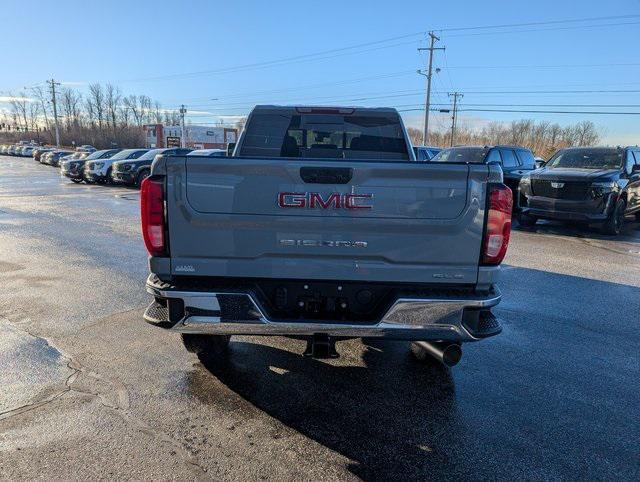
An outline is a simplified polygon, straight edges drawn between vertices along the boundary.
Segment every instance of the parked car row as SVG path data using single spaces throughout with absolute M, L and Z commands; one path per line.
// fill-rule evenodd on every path
M 0 145 L 0 155 L 8 155 L 22 157 L 33 157 L 40 161 L 40 156 L 44 153 L 58 150 L 70 153 L 76 152 L 85 153 L 91 153 L 97 150 L 95 147 L 88 145 L 83 145 L 78 147 L 74 150 L 62 149 L 57 149 L 50 147 L 42 146 L 34 141 L 29 142 L 27 141 L 21 141 L 15 144 L 8 144 Z M 38 154 L 37 159 L 35 155 L 36 151 Z
M 505 184 L 512 190 L 514 215 L 522 226 L 534 226 L 539 219 L 548 219 L 601 225 L 605 234 L 618 235 L 627 216 L 633 215 L 640 221 L 640 147 L 586 147 L 561 149 L 547 161 L 534 157 L 532 151 L 522 146 L 497 145 L 493 146 L 461 146 L 444 149 L 427 146 L 413 146 L 417 161 L 501 165 Z M 0 154 L 32 157 L 43 164 L 60 167 L 62 175 L 77 183 L 114 183 L 139 186 L 150 173 L 151 164 L 157 155 L 178 155 L 227 156 L 227 151 L 220 149 L 196 150 L 177 148 L 151 149 L 145 148 L 96 150 L 92 146 L 82 145 L 75 150 L 50 148 L 23 141 L 17 144 L 0 146 Z
M 31 157 L 34 149 L 39 146 L 34 142 L 21 141 L 16 144 L 8 144 L 0 145 L 0 155 L 8 155 L 24 157 Z
M 443 150 L 428 162 L 454 162 L 498 164 L 502 167 L 505 184 L 513 191 L 513 211 L 520 225 L 531 227 L 540 219 L 546 219 L 600 225 L 606 234 L 618 235 L 627 217 L 633 215 L 640 221 L 640 146 L 618 147 L 579 147 L 561 149 L 545 162 L 535 158 L 530 150 L 519 146 L 488 146 L 480 147 L 462 146 Z
M 32 158 L 42 164 L 60 168 L 61 175 L 66 177 L 75 183 L 122 184 L 136 186 L 140 186 L 143 180 L 149 176 L 151 164 L 157 155 L 187 155 L 191 153 L 198 156 L 219 157 L 227 155 L 227 151 L 222 149 L 203 149 L 194 151 L 186 148 L 167 148 L 153 149 L 145 148 L 97 150 L 91 146 L 81 146 L 74 150 L 35 146 L 29 145 Z

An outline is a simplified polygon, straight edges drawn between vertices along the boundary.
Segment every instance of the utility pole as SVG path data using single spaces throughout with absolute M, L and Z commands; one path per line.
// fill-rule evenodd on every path
M 184 104 L 182 104 L 180 110 L 179 110 L 181 117 L 181 139 L 180 144 L 182 148 L 186 148 L 185 133 L 185 115 L 187 111 L 187 110 Z
M 57 82 L 53 79 L 45 81 L 50 85 L 52 99 L 53 113 L 54 115 L 55 131 L 56 147 L 60 147 L 59 125 L 58 120 L 57 109 L 56 94 L 55 87 L 62 84 Z
M 458 98 L 462 98 L 464 97 L 463 93 L 455 92 L 453 93 L 448 93 L 448 97 L 453 97 L 453 105 L 452 122 L 451 133 L 450 146 L 453 147 L 454 145 L 455 132 L 457 120 L 457 108 Z
M 423 144 L 428 146 L 428 128 L 430 104 L 431 86 L 432 74 L 433 54 L 435 50 L 445 50 L 445 47 L 434 47 L 436 41 L 441 40 L 433 32 L 429 32 L 428 34 L 430 38 L 430 47 L 426 48 L 418 48 L 418 52 L 425 51 L 429 51 L 428 69 L 426 74 L 419 70 L 418 73 L 426 76 L 427 80 L 426 93 L 424 117 Z M 436 69 L 437 73 L 440 69 Z

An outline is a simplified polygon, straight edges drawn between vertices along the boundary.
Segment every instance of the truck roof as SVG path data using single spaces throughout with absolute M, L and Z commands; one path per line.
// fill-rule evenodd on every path
M 398 112 L 395 108 L 383 107 L 340 106 L 319 106 L 297 105 L 288 106 L 286 105 L 256 105 L 252 111 L 275 111 L 282 112 L 282 111 L 303 113 L 334 114 L 352 114 L 356 113 L 360 114 L 367 113 L 389 113 L 398 114 Z

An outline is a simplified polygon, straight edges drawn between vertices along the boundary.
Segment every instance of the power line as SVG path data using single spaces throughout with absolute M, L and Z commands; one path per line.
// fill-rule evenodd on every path
M 382 45 L 391 42 L 424 35 L 428 32 L 423 31 L 399 36 L 393 37 L 347 46 L 273 60 L 240 65 L 226 68 L 172 74 L 142 78 L 121 80 L 118 82 L 141 82 L 176 79 L 204 75 L 224 74 L 284 65 L 312 60 L 324 60 L 341 56 L 357 54 L 380 49 L 403 45 L 414 42 L 406 42 L 389 45 Z M 496 29 L 514 27 L 552 25 L 567 23 L 577 23 L 593 21 L 640 18 L 640 14 L 625 15 L 553 20 L 521 23 L 435 29 L 439 32 L 448 32 Z M 596 26 L 614 26 L 619 24 L 601 24 Z M 378 46 L 364 51 L 358 50 L 371 46 Z M 570 28 L 587 28 L 593 26 L 576 26 Z M 326 54 L 338 54 L 328 56 Z
M 589 108 L 593 107 L 604 108 L 636 108 L 640 107 L 640 104 L 495 104 L 469 103 L 465 103 L 466 106 L 477 107 L 578 107 Z M 432 104 L 435 105 L 449 105 L 447 104 Z
M 465 91 L 466 93 L 473 94 L 572 94 L 595 93 L 639 93 L 640 90 L 636 89 L 613 89 L 607 90 L 603 89 L 601 90 L 551 90 L 513 91 Z
M 526 110 L 504 109 L 476 109 L 473 108 L 469 109 L 460 109 L 464 111 L 487 112 L 506 112 L 529 113 L 537 113 L 560 114 L 577 114 L 600 115 L 640 115 L 640 112 L 629 112 L 607 111 L 571 111 L 549 110 Z
M 208 70 L 184 73 L 171 74 L 160 76 L 135 79 L 122 80 L 119 82 L 136 82 L 173 79 L 178 78 L 206 75 L 220 74 L 251 70 L 274 66 L 280 66 L 303 61 L 316 60 L 324 60 L 345 55 L 350 55 L 387 48 L 409 44 L 415 41 L 405 42 L 379 46 L 361 51 L 357 49 L 373 45 L 380 45 L 395 40 L 402 39 L 424 35 L 424 31 L 416 33 L 344 47 L 307 54 L 268 61 L 242 65 L 220 69 Z M 341 54 L 326 56 L 326 54 L 340 52 Z M 352 52 L 347 52 L 350 50 L 357 50 Z
M 630 25 L 638 25 L 640 22 L 620 22 L 618 23 L 583 25 L 560 27 L 539 28 L 531 29 L 512 30 L 502 31 L 487 32 L 467 33 L 448 35 L 447 38 L 456 37 L 477 36 L 524 33 L 533 32 L 538 32 L 555 31 L 580 29 L 595 28 Z
M 445 71 L 449 80 L 449 85 L 450 83 L 451 90 L 454 90 L 452 78 L 450 74 L 450 68 L 448 64 L 446 51 L 444 52 L 443 53 L 443 57 L 445 65 Z
M 593 21 L 612 20 L 635 18 L 640 17 L 640 14 L 627 14 L 625 15 L 592 17 L 576 18 L 578 19 L 566 19 L 541 21 L 521 23 L 503 24 L 478 26 L 458 27 L 439 29 L 437 31 L 442 32 L 461 31 L 485 29 L 491 29 L 517 27 L 535 26 L 556 24 L 569 23 L 576 23 Z
M 319 88 L 331 86 L 344 85 L 354 83 L 358 83 L 369 80 L 383 79 L 415 74 L 415 69 L 399 71 L 376 75 L 338 81 L 314 84 L 310 84 L 293 87 L 269 90 L 257 91 L 251 91 L 251 95 L 261 95 L 275 93 L 279 93 Z M 232 93 L 224 96 L 225 99 L 240 98 L 246 98 L 248 93 Z M 199 97 L 201 98 L 187 99 L 189 101 L 195 102 L 203 100 L 209 100 L 210 97 Z
M 640 63 L 601 63 L 597 64 L 558 64 L 536 65 L 481 65 L 459 66 L 446 67 L 449 69 L 509 69 L 524 68 L 528 69 L 553 68 L 584 68 L 601 67 L 640 66 Z
M 465 90 L 466 94 L 486 95 L 519 94 L 562 94 L 566 95 L 570 94 L 613 93 L 640 93 L 640 89 L 612 89 L 608 90 L 603 89 L 599 90 L 547 90 L 525 91 L 475 91 Z M 313 101 L 328 102 L 361 102 L 375 100 L 380 100 L 393 98 L 417 96 L 423 95 L 423 90 L 407 90 L 403 91 L 398 91 L 383 95 L 368 95 L 361 97 L 354 97 L 354 94 L 337 97 L 332 96 L 328 97 L 313 97 Z M 252 107 L 256 102 L 244 101 L 246 102 L 206 104 L 195 105 L 196 108 L 209 108 L 209 110 L 226 110 L 234 106 L 241 107 Z M 290 98 L 283 101 L 272 100 L 264 103 L 275 103 L 284 102 L 290 104 L 298 102 L 305 98 Z M 439 94 L 444 94 L 444 91 L 432 91 L 432 93 Z
M 361 80 L 377 78 L 379 76 L 372 76 L 332 83 L 320 84 L 301 86 L 284 89 L 278 89 L 270 91 L 253 91 L 249 94 L 245 93 L 235 93 L 222 97 L 225 99 L 242 98 L 246 99 L 252 95 L 259 95 L 273 93 L 286 92 L 300 90 L 305 90 L 316 87 L 352 83 L 356 83 Z M 597 83 L 569 82 L 571 83 L 551 84 L 527 84 L 519 86 L 495 86 L 495 88 L 506 89 L 511 88 L 534 87 L 532 88 L 574 85 L 586 86 L 595 85 L 638 85 L 640 82 L 619 82 L 603 84 L 604 83 Z M 404 75 L 415 74 L 415 70 L 402 71 L 394 74 L 384 74 L 389 77 L 400 75 Z M 227 105 L 234 105 L 233 103 L 217 104 L 194 104 L 194 107 L 199 107 Z M 444 85 L 440 82 L 440 90 L 431 93 L 441 95 L 446 94 L 447 90 Z M 465 92 L 470 92 L 479 87 L 464 87 Z M 234 103 L 236 105 L 246 105 L 246 101 Z M 180 104 L 168 104 L 169 107 L 173 106 L 177 109 Z M 208 97 L 196 99 L 189 100 L 208 100 Z M 513 91 L 504 91 L 503 93 L 510 93 Z M 362 95 L 369 95 L 372 93 L 366 93 Z M 416 90 L 416 93 L 424 92 Z M 436 82 L 438 82 L 438 77 L 436 76 Z M 560 93 L 567 93 L 565 90 Z M 403 93 L 409 91 L 399 91 Z M 357 94 L 348 94 L 350 96 Z M 452 88 L 448 90 L 456 90 Z
M 640 115 L 640 112 L 603 111 L 579 111 L 557 110 L 531 110 L 509 109 L 486 109 L 464 108 L 462 109 L 457 109 L 458 112 L 491 112 L 514 113 L 530 113 L 553 114 L 574 114 L 597 115 Z M 404 112 L 421 111 L 423 106 L 419 106 L 411 109 L 399 109 L 398 112 Z M 432 112 L 440 112 L 440 109 L 432 109 Z

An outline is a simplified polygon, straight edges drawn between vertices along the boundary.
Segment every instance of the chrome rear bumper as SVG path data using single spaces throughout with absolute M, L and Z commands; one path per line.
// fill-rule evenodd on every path
M 397 300 L 377 323 L 344 323 L 332 321 L 305 320 L 295 321 L 275 321 L 268 318 L 250 293 L 242 292 L 227 292 L 181 291 L 173 289 L 164 289 L 148 282 L 146 290 L 157 298 L 169 300 L 181 300 L 184 304 L 184 315 L 180 320 L 169 322 L 168 312 L 160 316 L 157 311 L 162 311 L 154 300 L 145 313 L 144 319 L 152 324 L 180 333 L 224 335 L 269 335 L 300 336 L 323 334 L 338 337 L 380 337 L 411 340 L 442 340 L 456 342 L 474 341 L 500 332 L 499 325 L 492 333 L 478 336 L 463 323 L 465 310 L 488 310 L 500 302 L 501 295 L 497 287 L 485 296 L 416 298 L 402 298 Z

